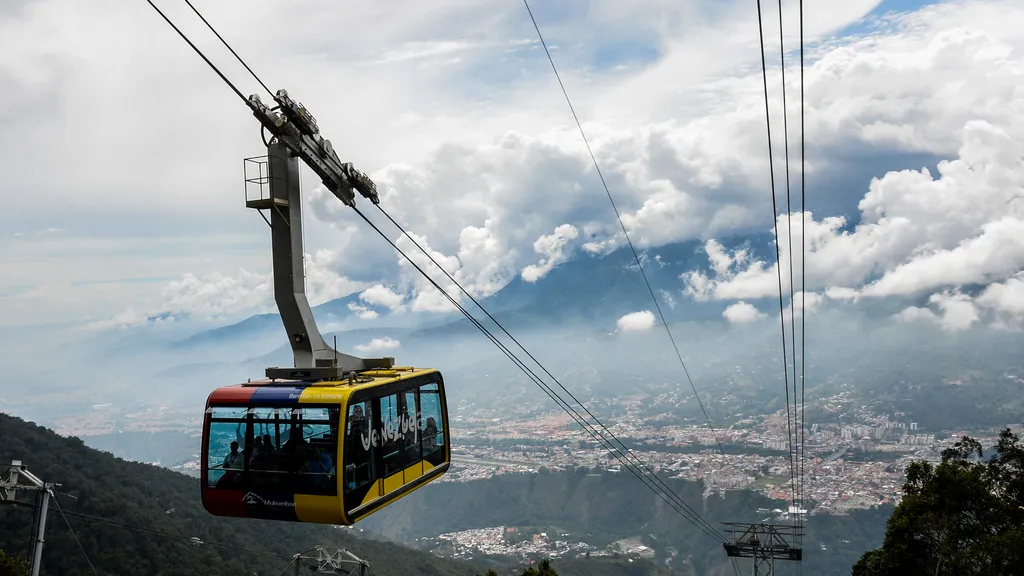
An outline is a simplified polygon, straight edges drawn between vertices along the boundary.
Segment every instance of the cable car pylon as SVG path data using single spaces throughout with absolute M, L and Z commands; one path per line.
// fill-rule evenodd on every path
M 39 576 L 49 502 L 53 488 L 61 486 L 56 483 L 47 483 L 30 472 L 20 460 L 14 460 L 7 468 L 0 480 L 0 502 L 16 506 L 20 505 L 31 506 L 35 509 L 35 515 L 33 521 L 33 535 L 30 566 L 30 576 Z M 36 493 L 34 504 L 16 500 L 18 491 L 27 491 Z M 28 480 L 28 484 L 19 483 L 20 479 Z
M 725 532 L 731 534 L 730 540 L 723 545 L 729 557 L 753 558 L 753 576 L 771 576 L 775 574 L 774 563 L 775 559 L 798 561 L 802 561 L 802 548 L 794 544 L 802 535 L 800 527 L 791 525 L 755 523 L 751 524 L 731 523 L 722 523 L 729 527 Z
M 299 576 L 303 567 L 307 568 L 315 574 L 328 574 L 350 576 L 369 576 L 369 563 L 358 557 L 347 549 L 341 548 L 330 550 L 322 546 L 317 546 L 310 551 L 300 554 L 296 554 L 293 559 L 294 569 L 293 575 Z

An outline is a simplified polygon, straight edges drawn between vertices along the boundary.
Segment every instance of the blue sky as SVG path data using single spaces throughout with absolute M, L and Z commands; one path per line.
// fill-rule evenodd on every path
M 138 323 L 154 315 L 175 312 L 229 319 L 269 310 L 269 229 L 242 204 L 241 158 L 261 152 L 257 127 L 245 108 L 145 5 L 125 11 L 115 0 L 101 0 L 87 10 L 67 0 L 45 0 L 0 19 L 0 77 L 10 80 L 0 108 L 23 110 L 0 140 L 0 152 L 9 164 L 0 228 L 22 234 L 0 238 L 2 325 L 48 321 L 114 320 L 108 326 Z M 599 253 L 623 244 L 615 221 L 524 8 L 516 3 L 400 2 L 382 19 L 381 7 L 367 0 L 336 10 L 317 6 L 319 17 L 279 31 L 283 7 L 237 0 L 203 7 L 206 15 L 274 88 L 285 87 L 312 110 L 340 155 L 376 178 L 388 210 L 440 256 L 461 281 L 485 296 L 523 270 L 544 270 L 584 253 Z M 1017 212 L 985 208 L 1004 201 L 1016 174 L 997 153 L 1018 143 L 1021 113 L 1013 106 L 1022 43 L 1007 23 L 1014 2 L 924 3 L 851 0 L 805 14 L 813 66 L 808 71 L 808 179 L 817 251 L 809 286 L 824 301 L 904 294 L 938 295 L 930 307 L 909 314 L 941 321 L 958 286 L 969 281 L 997 287 L 969 304 L 1004 321 L 1016 313 L 999 307 L 1016 289 L 1015 255 L 997 258 L 983 251 L 1014 225 Z M 703 241 L 772 228 L 755 8 L 749 2 L 579 1 L 532 5 L 633 238 L 644 247 L 697 238 Z M 427 313 L 448 307 L 415 272 L 305 174 L 308 283 L 315 302 L 361 291 L 368 305 Z M 772 267 L 722 253 L 723 267 L 679 282 L 680 296 L 734 300 L 759 297 Z M 259 88 L 187 11 L 168 3 L 167 11 L 248 93 Z M 768 71 L 776 152 L 782 153 L 778 68 Z M 776 58 L 777 14 L 766 2 L 765 33 Z M 865 17 L 910 11 L 881 30 L 865 25 Z M 795 20 L 787 20 L 787 49 L 796 31 Z M 40 34 L 57 39 L 44 46 L 29 41 Z M 962 208 L 957 199 L 969 194 L 975 208 Z
M 939 4 L 942 2 L 936 1 L 914 0 L 882 0 L 868 15 L 863 21 L 854 23 L 846 27 L 839 32 L 840 35 L 857 34 L 861 34 L 869 32 L 876 26 L 879 19 L 889 14 L 899 12 L 909 12 L 916 11 L 926 6 Z

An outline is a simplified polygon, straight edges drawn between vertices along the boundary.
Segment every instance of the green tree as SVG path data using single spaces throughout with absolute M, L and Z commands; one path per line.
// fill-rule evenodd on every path
M 6 554 L 3 550 L 0 550 L 0 576 L 28 576 L 29 572 L 29 566 L 24 560 L 16 556 Z
M 530 567 L 523 572 L 522 576 L 558 576 L 557 572 L 552 568 L 548 560 L 544 559 L 538 564 L 537 568 Z
M 558 576 L 558 574 L 551 566 L 549 560 L 545 559 L 540 562 L 536 568 L 532 567 L 527 568 L 522 574 L 522 576 Z M 487 572 L 485 576 L 498 576 L 497 572 L 492 569 Z
M 914 462 L 908 467 L 903 500 L 888 520 L 882 548 L 866 552 L 853 567 L 852 576 L 885 576 L 901 574 L 996 575 L 1018 574 L 1024 562 L 1024 448 L 1019 437 L 1007 428 L 1002 431 L 993 456 L 986 461 L 980 443 L 965 435 L 951 448 L 942 452 L 942 462 L 935 466 L 926 462 Z

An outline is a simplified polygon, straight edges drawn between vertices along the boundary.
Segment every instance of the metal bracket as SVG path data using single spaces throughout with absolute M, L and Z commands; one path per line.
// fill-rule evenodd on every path
M 298 575 L 300 570 L 304 565 L 318 574 L 329 574 L 353 576 L 366 576 L 369 572 L 369 564 L 346 549 L 340 548 L 330 551 L 322 546 L 317 546 L 311 550 L 305 553 L 295 555 L 292 560 L 295 565 L 295 574 Z
M 730 541 L 723 544 L 728 556 L 753 558 L 755 576 L 768 576 L 774 574 L 774 559 L 802 561 L 802 548 L 792 543 L 798 541 L 803 535 L 799 527 L 791 525 L 722 523 L 735 528 L 725 531 L 733 535 Z
M 31 505 L 36 508 L 35 531 L 33 538 L 32 556 L 30 576 L 39 576 L 48 508 L 50 498 L 53 494 L 53 489 L 62 485 L 57 483 L 46 483 L 27 470 L 20 460 L 13 460 L 4 477 L 0 482 L 0 501 L 15 505 L 22 504 Z M 37 504 L 30 504 L 16 500 L 17 491 L 28 491 L 37 492 Z M 24 478 L 29 484 L 19 484 L 19 478 Z

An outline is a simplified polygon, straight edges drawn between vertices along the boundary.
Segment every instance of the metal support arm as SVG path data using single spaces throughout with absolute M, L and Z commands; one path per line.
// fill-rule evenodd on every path
M 270 211 L 275 299 L 293 351 L 294 368 L 267 368 L 266 375 L 270 378 L 319 380 L 343 378 L 349 372 L 380 368 L 391 368 L 394 364 L 394 358 L 365 359 L 338 352 L 326 344 L 318 329 L 306 295 L 303 256 L 302 216 L 298 160 L 302 159 L 322 180 L 325 186 L 347 205 L 355 206 L 354 189 L 377 205 L 379 201 L 375 185 L 370 179 L 347 163 L 340 162 L 329 141 L 319 136 L 316 121 L 302 105 L 290 99 L 285 90 L 279 90 L 275 98 L 279 106 L 269 110 L 254 94 L 248 100 L 255 115 L 274 136 L 267 144 L 270 198 L 247 202 L 248 207 Z

